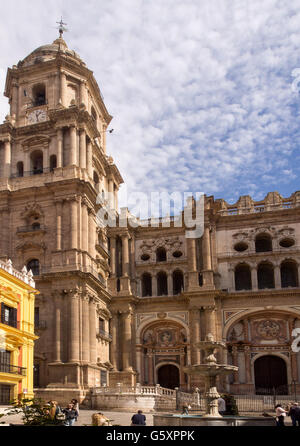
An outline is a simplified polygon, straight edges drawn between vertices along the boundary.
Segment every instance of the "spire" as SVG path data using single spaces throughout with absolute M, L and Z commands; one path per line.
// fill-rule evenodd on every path
M 59 26 L 57 28 L 59 31 L 59 38 L 63 38 L 62 37 L 63 32 L 67 31 L 67 28 L 64 27 L 64 25 L 68 25 L 67 24 L 63 22 L 62 18 L 61 16 L 61 20 L 60 22 L 56 22 Z

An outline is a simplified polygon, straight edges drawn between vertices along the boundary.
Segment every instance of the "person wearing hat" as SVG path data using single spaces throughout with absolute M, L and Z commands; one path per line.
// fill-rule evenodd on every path
M 292 421 L 292 425 L 295 426 L 297 426 L 297 424 L 300 428 L 300 408 L 297 402 L 292 403 L 292 404 L 288 413 L 288 416 L 290 416 Z

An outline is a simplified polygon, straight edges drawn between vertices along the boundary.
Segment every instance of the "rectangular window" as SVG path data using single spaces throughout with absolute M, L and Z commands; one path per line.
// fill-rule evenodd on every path
M 11 352 L 9 351 L 4 350 L 0 351 L 0 372 L 9 373 L 11 372 L 11 366 L 10 368 L 11 360 Z
M 99 318 L 99 331 L 103 331 L 104 333 L 105 329 L 105 321 L 101 318 Z
M 10 403 L 11 397 L 11 387 L 13 386 L 8 385 L 0 384 L 0 405 L 6 405 Z
M 34 310 L 34 323 L 35 327 L 37 327 L 38 329 L 39 325 L 39 307 L 35 307 Z
M 107 385 L 107 371 L 105 370 L 101 370 L 101 383 L 102 387 L 103 385 Z
M 1 305 L 1 323 L 17 328 L 17 309 L 15 308 L 10 307 L 6 305 L 2 302 Z

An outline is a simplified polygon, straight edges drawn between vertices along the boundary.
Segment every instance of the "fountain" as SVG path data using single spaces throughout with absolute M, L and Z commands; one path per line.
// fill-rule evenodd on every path
M 205 415 L 169 415 L 165 414 L 153 416 L 155 426 L 241 426 L 245 425 L 258 426 L 275 426 L 275 418 L 271 417 L 264 418 L 258 417 L 226 416 L 220 415 L 218 409 L 218 399 L 220 396 L 217 390 L 217 377 L 232 373 L 238 370 L 237 366 L 222 364 L 218 364 L 215 355 L 216 350 L 219 348 L 226 349 L 226 344 L 221 341 L 215 341 L 213 336 L 210 332 L 206 337 L 205 341 L 201 341 L 196 344 L 197 347 L 205 352 L 204 364 L 197 364 L 185 367 L 184 372 L 190 375 L 200 375 L 204 377 L 205 381 L 205 391 L 204 395 L 205 401 Z

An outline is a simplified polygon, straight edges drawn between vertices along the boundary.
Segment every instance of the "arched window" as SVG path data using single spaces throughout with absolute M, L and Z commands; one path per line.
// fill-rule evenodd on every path
M 43 173 L 43 152 L 39 150 L 36 150 L 32 152 L 30 156 L 31 166 L 31 170 L 32 174 L 39 174 Z
M 57 166 L 57 159 L 56 155 L 51 155 L 50 158 L 50 171 L 52 172 Z
M 43 84 L 37 84 L 32 88 L 32 92 L 33 106 L 34 107 L 46 104 L 46 92 L 45 85 Z
M 161 247 L 159 247 L 156 252 L 156 261 L 159 262 L 166 261 L 166 252 L 165 248 Z
M 24 175 L 24 167 L 23 162 L 19 161 L 17 164 L 17 176 L 19 177 L 23 177 Z
M 286 261 L 282 262 L 280 269 L 281 273 L 281 286 L 282 288 L 291 287 L 298 287 L 298 271 L 297 264 L 294 262 L 290 260 L 291 261 Z
M 273 265 L 267 262 L 263 262 L 258 265 L 257 272 L 258 288 L 261 289 L 269 288 L 273 288 L 275 287 L 274 278 L 274 272 Z
M 183 291 L 184 287 L 184 279 L 182 271 L 178 270 L 175 270 L 172 275 L 173 279 L 173 295 L 177 295 L 181 293 Z
M 94 171 L 93 175 L 94 185 L 95 183 L 95 188 L 99 193 L 99 177 L 96 171 Z
M 246 264 L 241 264 L 236 266 L 235 271 L 235 288 L 237 291 L 242 290 L 250 290 L 252 289 L 251 278 L 251 274 L 250 267 Z
M 164 272 L 159 272 L 157 275 L 157 295 L 160 296 L 164 295 L 168 295 L 168 289 L 167 278 L 167 274 Z
M 148 273 L 144 273 L 142 276 L 142 297 L 151 296 L 152 296 L 152 278 L 150 274 Z
M 35 275 L 39 275 L 40 273 L 40 267 L 39 260 L 37 259 L 31 259 L 27 264 L 27 269 L 28 271 L 31 270 L 34 276 Z
M 267 252 L 272 251 L 272 240 L 270 235 L 268 234 L 263 233 L 258 235 L 257 236 L 255 240 L 255 248 L 256 252 Z

